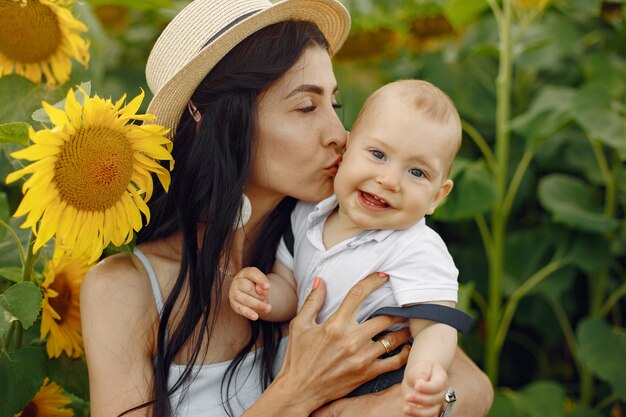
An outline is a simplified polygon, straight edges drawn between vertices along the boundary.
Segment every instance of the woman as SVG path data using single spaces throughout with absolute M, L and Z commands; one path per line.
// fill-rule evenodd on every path
M 314 321 L 325 295 L 323 279 L 289 329 L 290 340 L 287 347 L 286 329 L 268 323 L 254 324 L 233 313 L 226 299 L 231 275 L 250 264 L 267 271 L 272 265 L 275 248 L 286 227 L 294 198 L 314 202 L 332 193 L 332 179 L 340 159 L 338 151 L 345 143 L 345 132 L 334 111 L 337 88 L 328 53 L 338 50 L 348 34 L 349 18 L 344 8 L 334 0 L 286 0 L 274 5 L 265 0 L 196 0 L 179 13 L 163 32 L 150 55 L 146 73 L 154 98 L 147 111 L 172 130 L 175 162 L 170 191 L 156 190 L 151 205 L 152 220 L 139 234 L 136 255 L 122 254 L 107 258 L 89 272 L 81 289 L 83 332 L 89 368 L 92 413 L 94 417 L 122 414 L 164 416 L 177 412 L 186 416 L 307 416 L 331 400 L 342 397 L 364 381 L 401 366 L 407 359 L 406 347 L 398 356 L 379 360 L 388 343 L 372 342 L 370 338 L 397 320 L 383 316 L 358 326 L 353 318 L 360 302 L 386 279 L 374 274 L 359 284 L 332 319 L 319 326 Z M 469 385 L 450 372 L 450 381 L 461 395 L 460 404 L 474 410 L 490 406 L 491 387 L 462 353 L 457 362 L 458 377 L 473 379 Z M 383 403 L 390 416 L 400 415 L 397 391 L 335 402 L 316 415 L 365 415 L 363 410 Z M 407 332 L 395 332 L 384 337 L 394 349 L 407 340 Z M 438 415 L 443 398 L 431 398 L 432 408 L 413 415 Z M 480 380 L 487 394 L 462 398 Z M 248 218 L 247 201 L 253 209 Z

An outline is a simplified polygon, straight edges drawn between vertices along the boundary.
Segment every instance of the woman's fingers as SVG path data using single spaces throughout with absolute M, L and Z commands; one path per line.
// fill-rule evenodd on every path
M 371 379 L 376 376 L 399 369 L 404 365 L 405 365 L 409 357 L 410 347 L 406 344 L 399 353 L 383 359 L 379 359 L 372 363 L 364 372 L 370 377 L 368 378 Z
M 290 323 L 290 335 L 293 330 L 301 329 L 306 324 L 308 328 L 311 325 L 316 323 L 317 316 L 323 305 L 326 293 L 326 286 L 324 280 L 318 277 L 316 277 L 311 291 L 305 301 L 301 309 L 296 316 Z
M 411 337 L 410 331 L 407 327 L 396 331 L 387 333 L 376 341 L 372 341 L 368 348 L 372 357 L 377 358 L 393 350 L 409 341 Z
M 376 272 L 369 275 L 360 281 L 352 287 L 338 308 L 328 320 L 335 318 L 335 320 L 346 321 L 354 321 L 357 313 L 363 301 L 375 290 L 388 281 L 388 275 L 383 273 Z
M 371 339 L 372 337 L 389 328 L 393 325 L 399 323 L 405 322 L 407 320 L 401 317 L 393 316 L 376 316 L 360 324 L 360 333 L 363 337 L 364 340 Z M 410 338 L 410 332 L 406 329 L 407 338 L 404 342 L 408 341 L 408 338 Z

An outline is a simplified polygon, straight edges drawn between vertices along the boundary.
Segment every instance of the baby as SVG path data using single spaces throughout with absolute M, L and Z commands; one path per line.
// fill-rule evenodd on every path
M 430 83 L 417 80 L 401 80 L 385 85 L 370 96 L 362 108 L 349 136 L 346 150 L 334 181 L 335 194 L 316 205 L 298 203 L 291 216 L 295 241 L 293 257 L 282 240 L 272 273 L 267 276 L 255 268 L 245 268 L 234 277 L 229 293 L 231 305 L 235 311 L 252 320 L 289 321 L 299 310 L 318 277 L 328 277 L 326 300 L 317 320 L 323 321 L 333 313 L 354 284 L 372 272 L 380 271 L 389 275 L 389 281 L 364 302 L 357 317 L 358 321 L 366 320 L 374 311 L 386 306 L 407 306 L 427 303 L 454 307 L 457 300 L 458 272 L 442 238 L 426 225 L 424 217 L 431 214 L 452 189 L 453 183 L 449 177 L 452 164 L 461 143 L 461 122 L 453 103 L 447 95 Z M 446 381 L 445 374 L 455 354 L 458 335 L 453 327 L 428 320 L 411 318 L 408 323 L 414 340 L 402 382 L 405 413 L 420 405 L 420 393 L 443 397 L 447 386 L 431 381 Z M 416 366 L 421 360 L 431 362 L 433 371 L 445 376 L 424 381 L 417 376 Z

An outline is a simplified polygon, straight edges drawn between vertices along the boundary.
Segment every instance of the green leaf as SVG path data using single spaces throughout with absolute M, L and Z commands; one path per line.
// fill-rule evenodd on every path
M 458 28 L 468 23 L 484 12 L 489 6 L 486 0 L 447 0 L 443 10 L 444 15 L 454 28 Z
M 51 124 L 51 120 L 43 107 L 42 107 L 33 112 L 32 116 L 31 116 L 33 120 L 38 121 L 44 124 L 49 125 Z M 82 105 L 84 105 L 85 96 L 77 89 L 74 90 L 74 95 L 77 101 Z M 91 93 L 91 82 L 84 82 L 79 85 L 89 96 Z M 53 105 L 56 108 L 63 110 L 65 109 L 66 98 L 64 98 Z
M 561 417 L 565 416 L 565 405 L 566 397 L 564 387 L 555 382 L 549 381 L 536 381 L 525 387 L 520 391 L 520 396 L 521 400 L 517 405 L 528 411 L 533 410 L 527 415 L 534 415 L 544 417 Z
M 441 206 L 437 208 L 432 218 L 444 221 L 455 221 L 472 218 L 488 211 L 496 197 L 496 193 L 495 186 L 492 182 L 488 171 L 483 161 L 479 161 L 464 164 L 453 177 L 455 185 L 452 191 Z
M 0 277 L 7 279 L 16 283 L 22 282 L 23 278 L 22 268 L 16 267 L 0 267 Z
M 615 261 L 610 249 L 610 242 L 601 235 L 596 234 L 592 235 L 588 234 L 582 234 L 572 238 L 572 246 L 567 256 L 576 265 L 589 274 L 597 272 L 610 266 L 611 263 Z
M 605 90 L 600 83 L 595 82 L 587 84 L 578 91 L 572 101 L 572 113 L 574 118 L 577 122 L 587 133 L 592 138 L 600 140 L 605 144 L 618 150 L 622 160 L 626 160 L 626 118 L 615 110 L 613 110 L 612 98 L 609 92 Z
M 65 389 L 83 399 L 89 399 L 89 391 L 87 365 L 84 358 L 75 359 L 69 358 L 65 355 L 61 355 L 58 359 L 48 359 L 47 364 L 47 374 L 50 379 L 54 381 Z
M 94 6 L 109 5 L 117 5 L 127 7 L 133 9 L 141 9 L 146 10 L 162 8 L 167 8 L 172 7 L 172 0 L 88 0 L 88 3 Z
M 29 124 L 21 122 L 17 122 L 13 123 L 4 124 L 0 125 L 0 143 L 16 143 L 25 146 L 29 146 L 29 137 L 28 130 Z
M 543 207 L 551 213 L 554 221 L 578 230 L 597 232 L 609 231 L 619 224 L 616 219 L 607 217 L 603 212 L 594 198 L 593 189 L 578 178 L 560 174 L 552 174 L 541 179 L 539 185 L 539 199 Z
M 587 318 L 580 323 L 576 331 L 577 341 L 577 356 L 581 361 L 594 375 L 610 384 L 614 391 L 622 401 L 626 401 L 626 360 L 626 334 L 611 330 L 607 323 L 601 320 Z
M 41 350 L 32 348 L 27 348 L 12 352 L 0 351 L 0 387 L 0 416 L 12 416 L 23 409 L 26 405 L 35 395 L 43 384 L 45 377 L 44 366 L 45 368 L 45 358 Z
M 575 90 L 567 87 L 562 87 L 549 86 L 542 88 L 531 104 L 528 110 L 511 121 L 511 126 L 514 131 L 531 141 L 536 142 L 549 137 L 559 130 L 571 120 L 571 111 L 570 104 L 575 94 Z
M 20 282 L 9 287 L 4 293 L 0 295 L 0 304 L 5 310 L 4 315 L 4 319 L 11 322 L 19 320 L 24 329 L 29 328 L 37 318 L 41 309 L 42 298 L 42 294 L 39 288 L 31 282 Z
M 0 78 L 0 120 L 4 122 L 18 122 L 29 119 L 33 111 L 41 106 L 41 101 L 54 102 L 60 100 L 64 95 L 64 87 L 60 86 L 43 88 L 39 85 L 35 84 L 20 76 L 14 75 L 9 75 Z
M 511 395 L 516 395 L 516 393 L 509 393 L 509 395 L 504 395 L 498 392 L 494 395 L 494 401 L 488 413 L 487 417 L 499 417 L 503 416 L 510 417 L 522 417 L 522 415 L 518 414 L 515 408 L 512 400 Z

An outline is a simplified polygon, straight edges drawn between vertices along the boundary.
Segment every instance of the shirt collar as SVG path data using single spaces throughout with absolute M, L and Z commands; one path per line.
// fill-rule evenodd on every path
M 337 207 L 338 203 L 336 196 L 333 194 L 316 205 L 312 213 L 307 217 L 307 227 L 310 229 L 316 226 L 322 221 Z M 355 237 L 351 244 L 355 245 L 373 240 L 380 242 L 384 240 L 392 234 L 396 230 L 390 229 L 370 229 L 372 230 L 367 230 Z M 424 222 L 426 220 L 422 219 L 420 223 Z

